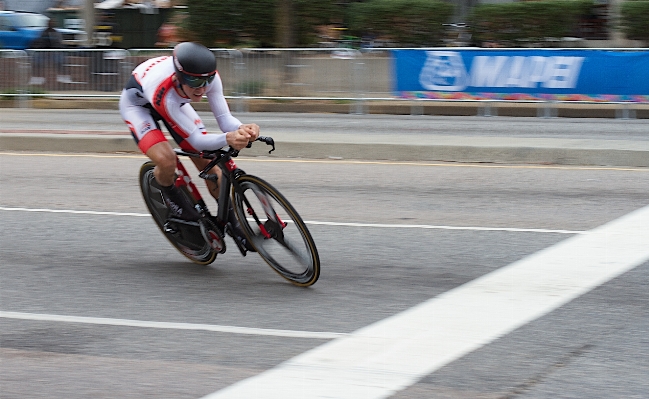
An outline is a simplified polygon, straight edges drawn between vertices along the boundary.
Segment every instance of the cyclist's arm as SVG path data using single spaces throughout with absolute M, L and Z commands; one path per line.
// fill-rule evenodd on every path
M 185 149 L 198 151 L 205 150 L 214 150 L 228 145 L 238 150 L 243 149 L 248 143 L 251 135 L 242 129 L 234 129 L 226 133 L 218 134 L 207 134 L 204 126 L 199 116 L 193 108 L 188 103 L 181 107 L 168 106 L 168 108 L 178 110 L 174 114 L 175 131 L 185 140 L 179 144 Z M 187 126 L 183 130 L 181 126 Z
M 224 132 L 236 131 L 242 124 L 238 119 L 231 114 L 226 100 L 223 94 L 223 86 L 219 74 L 217 73 L 214 81 L 210 84 L 208 89 L 205 94 L 208 100 L 211 110 L 215 117 L 220 129 Z
M 181 147 L 187 150 L 194 150 L 198 151 L 207 150 L 214 150 L 228 145 L 226 137 L 226 134 L 207 134 L 204 126 L 199 116 L 189 103 L 182 105 L 172 90 L 164 90 L 159 102 L 154 100 L 152 104 L 165 121 L 170 132 Z

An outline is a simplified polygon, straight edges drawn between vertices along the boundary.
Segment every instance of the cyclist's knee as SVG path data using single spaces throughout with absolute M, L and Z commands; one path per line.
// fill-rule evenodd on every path
M 174 175 L 176 168 L 177 157 L 170 145 L 166 143 L 159 143 L 151 147 L 146 154 L 156 165 L 155 175 L 159 182 L 164 185 L 168 185 L 173 183 Z

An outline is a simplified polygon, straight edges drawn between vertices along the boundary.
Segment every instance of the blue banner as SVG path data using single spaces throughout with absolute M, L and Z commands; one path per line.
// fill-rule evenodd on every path
M 649 51 L 563 50 L 522 49 L 490 50 L 482 49 L 456 50 L 450 49 L 428 50 L 393 50 L 395 95 L 408 98 L 485 99 L 608 101 L 622 101 L 649 102 Z

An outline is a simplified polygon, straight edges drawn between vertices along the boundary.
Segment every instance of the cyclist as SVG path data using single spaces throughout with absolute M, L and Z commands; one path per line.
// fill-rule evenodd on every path
M 176 217 L 190 221 L 198 220 L 199 214 L 175 185 L 176 155 L 160 128 L 159 121 L 163 122 L 172 137 L 181 148 L 188 151 L 214 150 L 227 145 L 237 150 L 245 148 L 249 141 L 254 141 L 259 135 L 259 126 L 253 123 L 244 124 L 231 114 L 223 93 L 223 86 L 216 68 L 216 60 L 212 52 L 204 46 L 193 42 L 184 42 L 175 46 L 172 56 L 165 56 L 149 59 L 136 67 L 121 94 L 119 105 L 121 116 L 128 126 L 140 150 L 155 163 L 154 175 L 161 188 L 166 205 Z M 204 94 L 223 134 L 207 134 L 205 127 L 199 116 L 189 103 L 200 101 Z M 229 220 L 240 243 L 246 244 L 233 212 L 231 209 Z M 209 193 L 218 200 L 219 183 L 206 180 Z M 201 171 L 210 160 L 198 158 L 191 158 L 197 168 Z M 218 175 L 220 181 L 222 171 L 216 166 L 211 172 Z

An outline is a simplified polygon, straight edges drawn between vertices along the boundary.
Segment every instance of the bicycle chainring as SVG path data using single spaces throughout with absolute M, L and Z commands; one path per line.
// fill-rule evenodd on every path
M 214 223 L 210 220 L 206 218 L 199 219 L 200 230 L 202 235 L 205 240 L 215 252 L 222 254 L 226 251 L 226 247 L 224 239 L 224 235 L 221 229 Z

